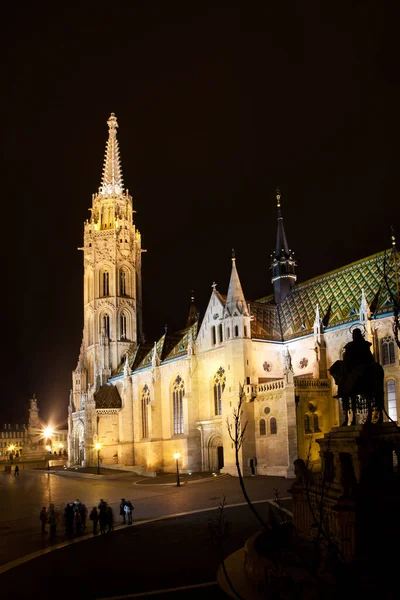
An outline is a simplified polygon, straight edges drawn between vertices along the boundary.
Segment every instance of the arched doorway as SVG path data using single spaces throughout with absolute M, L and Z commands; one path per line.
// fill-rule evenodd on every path
M 208 457 L 208 465 L 206 465 L 206 469 L 213 472 L 218 471 L 223 468 L 224 464 L 223 449 L 222 439 L 218 436 L 214 435 L 209 439 L 208 444 Z
M 83 423 L 80 421 L 75 424 L 74 431 L 73 458 L 74 464 L 84 465 L 85 457 L 85 449 L 84 428 Z

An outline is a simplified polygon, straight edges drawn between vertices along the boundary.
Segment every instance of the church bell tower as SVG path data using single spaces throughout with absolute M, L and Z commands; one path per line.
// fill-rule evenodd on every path
M 73 398 L 75 411 L 84 408 L 85 396 L 89 388 L 96 390 L 105 383 L 124 357 L 127 351 L 136 345 L 141 336 L 142 318 L 141 287 L 141 235 L 134 225 L 132 198 L 124 188 L 117 135 L 118 123 L 113 112 L 107 122 L 108 134 L 101 185 L 97 193 L 92 196 L 91 217 L 84 224 L 84 245 L 82 249 L 84 254 L 84 325 L 82 345 L 77 368 L 73 375 Z

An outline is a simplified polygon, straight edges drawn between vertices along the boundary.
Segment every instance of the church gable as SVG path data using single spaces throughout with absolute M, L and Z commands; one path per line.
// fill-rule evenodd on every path
M 226 300 L 226 297 L 221 294 L 214 288 L 212 293 L 199 330 L 198 341 L 199 346 L 201 349 L 205 349 L 212 345 L 212 327 L 216 327 L 222 322 L 224 309 Z

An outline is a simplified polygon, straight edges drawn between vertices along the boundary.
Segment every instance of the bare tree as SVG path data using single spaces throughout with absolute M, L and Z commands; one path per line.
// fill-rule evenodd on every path
M 233 409 L 232 413 L 233 419 L 233 424 L 230 423 L 229 417 L 227 417 L 226 422 L 227 428 L 230 438 L 234 444 L 235 450 L 235 459 L 240 485 L 245 499 L 254 515 L 263 528 L 268 528 L 267 524 L 259 514 L 252 503 L 247 493 L 244 483 L 240 462 L 240 451 L 243 445 L 246 430 L 248 422 L 243 423 L 243 405 L 245 397 L 244 385 L 239 384 L 239 399 L 237 407 Z

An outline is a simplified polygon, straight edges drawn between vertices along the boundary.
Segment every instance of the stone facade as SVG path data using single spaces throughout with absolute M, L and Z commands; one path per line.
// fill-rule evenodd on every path
M 84 331 L 78 365 L 73 373 L 69 409 L 69 455 L 71 464 L 94 465 L 97 461 L 96 444 L 100 444 L 101 463 L 135 466 L 139 470 L 172 472 L 175 468 L 174 452 L 181 453 L 180 466 L 183 471 L 220 470 L 236 475 L 235 452 L 227 427 L 243 385 L 246 397 L 243 418 L 247 423 L 246 437 L 240 454 L 244 474 L 256 473 L 288 477 L 293 475 L 293 462 L 298 456 L 320 462 L 318 439 L 340 422 L 340 412 L 328 367 L 342 356 L 344 346 L 351 338 L 349 327 L 357 322 L 372 343 L 376 358 L 385 364 L 386 380 L 394 383 L 386 387 L 392 416 L 400 413 L 396 392 L 400 383 L 398 349 L 392 337 L 392 308 L 382 290 L 381 266 L 386 256 L 382 253 L 301 284 L 296 284 L 295 261 L 285 236 L 278 191 L 278 229 L 276 247 L 272 260 L 274 295 L 252 302 L 245 300 L 233 255 L 228 295 L 222 295 L 213 283 L 209 304 L 200 324 L 192 297 L 186 328 L 173 334 L 166 333 L 154 345 L 144 342 L 142 336 L 141 273 L 141 238 L 133 220 L 132 198 L 123 186 L 117 137 L 117 121 L 113 114 L 108 121 L 109 130 L 102 184 L 92 199 L 91 218 L 84 225 Z

